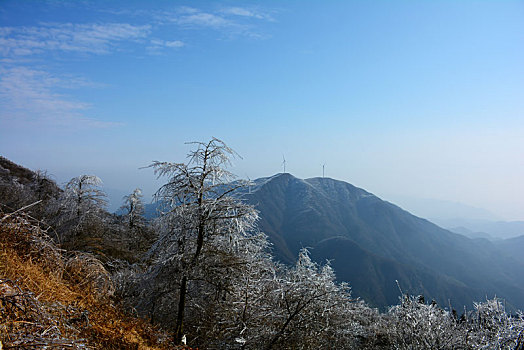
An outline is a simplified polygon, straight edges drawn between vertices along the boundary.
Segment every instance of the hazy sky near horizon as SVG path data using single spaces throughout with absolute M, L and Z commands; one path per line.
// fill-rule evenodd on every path
M 327 176 L 349 182 L 391 200 L 397 195 L 455 201 L 486 209 L 505 220 L 524 220 L 524 1 L 121 1 L 25 1 L 1 0 L 0 5 L 0 154 L 31 169 L 46 169 L 60 183 L 80 174 L 98 174 L 107 188 L 129 194 L 137 185 L 150 194 L 159 186 L 150 169 L 139 169 L 155 160 L 183 161 L 188 148 L 183 142 L 220 137 L 244 158 L 235 160 L 233 171 L 241 177 L 256 178 L 282 172 L 282 156 L 286 157 L 286 170 L 299 178 L 321 176 L 324 163 Z

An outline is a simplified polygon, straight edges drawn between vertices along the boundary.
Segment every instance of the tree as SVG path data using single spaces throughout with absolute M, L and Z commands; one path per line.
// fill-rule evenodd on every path
M 164 232 L 155 246 L 159 261 L 165 268 L 168 264 L 178 277 L 178 305 L 175 326 L 175 342 L 180 345 L 184 329 L 184 315 L 189 284 L 198 277 L 198 270 L 205 265 L 207 261 L 213 261 L 210 257 L 220 255 L 220 245 L 225 241 L 233 245 L 238 238 L 247 234 L 252 228 L 258 217 L 253 207 L 232 196 L 233 191 L 246 185 L 245 181 L 233 181 L 236 177 L 226 169 L 231 165 L 230 158 L 237 154 L 219 139 L 214 138 L 207 142 L 191 142 L 195 147 L 187 156 L 187 163 L 154 162 L 150 165 L 158 177 L 168 177 L 168 181 L 155 193 L 155 198 L 161 205 L 161 221 L 164 227 Z M 221 289 L 220 283 L 215 288 Z
M 56 229 L 59 242 L 66 248 L 71 249 L 86 249 L 92 252 L 101 251 L 103 247 L 101 239 L 104 235 L 107 217 L 103 211 L 107 203 L 104 192 L 100 189 L 101 181 L 97 176 L 91 175 L 81 175 L 70 180 L 66 185 L 64 190 L 56 201 L 50 205 L 48 215 L 51 219 L 51 223 Z
M 128 195 L 123 197 L 125 203 L 119 208 L 124 211 L 126 216 L 127 215 L 129 228 L 132 229 L 142 224 L 144 211 L 144 206 L 142 198 L 142 192 L 140 188 L 136 188 L 132 193 Z
M 272 303 L 274 307 L 273 324 L 270 328 L 271 335 L 264 348 L 268 350 L 273 349 L 295 348 L 299 349 L 312 348 L 347 348 L 357 330 L 354 314 L 356 309 L 363 309 L 362 304 L 357 303 L 351 296 L 349 285 L 336 283 L 334 271 L 329 264 L 321 266 L 311 260 L 308 250 L 304 248 L 300 252 L 295 266 L 288 268 L 282 268 L 283 273 L 273 291 L 273 298 Z
M 71 213 L 76 214 L 76 218 L 79 219 L 86 215 L 97 212 L 102 209 L 107 205 L 106 196 L 104 192 L 99 187 L 103 183 L 96 175 L 82 175 L 73 178 L 66 184 L 65 188 L 64 197 L 62 203 Z

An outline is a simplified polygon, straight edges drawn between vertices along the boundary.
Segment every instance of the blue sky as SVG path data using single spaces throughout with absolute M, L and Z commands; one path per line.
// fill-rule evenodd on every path
M 219 137 L 244 157 L 235 161 L 233 171 L 241 177 L 255 178 L 281 172 L 282 154 L 286 158 L 288 171 L 301 178 L 321 176 L 324 163 L 327 176 L 347 181 L 394 202 L 397 195 L 453 201 L 488 209 L 502 219 L 524 220 L 524 3 L 520 1 L 150 1 L 1 1 L 0 8 L 0 154 L 31 169 L 46 169 L 61 183 L 81 173 L 97 174 L 109 190 L 122 195 L 140 186 L 150 195 L 159 184 L 150 170 L 139 169 L 155 160 L 182 161 L 188 149 L 183 142 Z

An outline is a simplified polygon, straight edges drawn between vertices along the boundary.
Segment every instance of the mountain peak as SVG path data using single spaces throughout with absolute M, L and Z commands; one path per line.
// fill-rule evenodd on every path
M 324 195 L 333 195 L 332 191 L 352 192 L 354 196 L 359 198 L 371 196 L 375 197 L 374 195 L 349 183 L 331 178 L 327 177 L 312 177 L 314 178 L 301 179 L 287 172 L 285 173 L 278 173 L 269 177 L 265 177 L 254 180 L 254 187 L 251 189 L 259 188 L 264 185 L 271 183 L 275 184 L 277 183 L 282 184 L 291 181 L 295 183 L 313 187 L 316 191 L 325 192 Z

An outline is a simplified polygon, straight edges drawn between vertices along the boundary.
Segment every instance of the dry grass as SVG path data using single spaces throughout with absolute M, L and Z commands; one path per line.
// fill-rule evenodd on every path
M 111 299 L 113 288 L 110 277 L 100 262 L 91 255 L 83 253 L 71 254 L 58 249 L 40 226 L 29 218 L 24 216 L 12 216 L 8 218 L 0 212 L 0 340 L 5 348 L 19 348 L 34 349 L 46 346 L 51 348 L 128 349 L 169 349 L 168 336 L 144 321 L 124 314 Z

